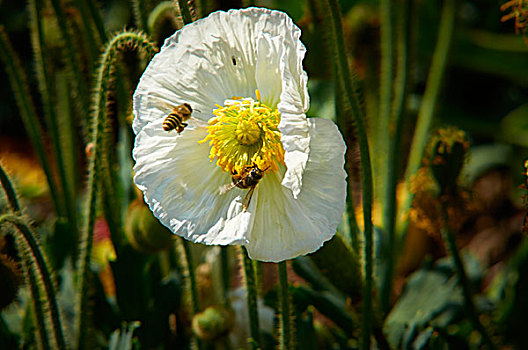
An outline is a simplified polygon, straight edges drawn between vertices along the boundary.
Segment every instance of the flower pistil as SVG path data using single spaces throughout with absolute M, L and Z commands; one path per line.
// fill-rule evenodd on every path
M 255 166 L 264 171 L 278 171 L 278 163 L 284 163 L 284 151 L 281 141 L 281 136 L 278 126 L 281 118 L 278 109 L 273 109 L 260 102 L 260 93 L 256 90 L 257 102 L 252 98 L 243 98 L 235 97 L 224 102 L 224 106 L 217 105 L 217 109 L 213 111 L 214 117 L 209 120 L 208 135 L 201 142 L 209 141 L 211 148 L 209 157 L 211 161 L 217 158 L 217 165 L 227 172 L 232 173 L 243 173 L 245 168 Z

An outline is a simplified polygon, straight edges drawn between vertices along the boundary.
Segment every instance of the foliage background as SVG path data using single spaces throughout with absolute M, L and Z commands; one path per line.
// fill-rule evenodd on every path
M 25 215 L 22 220 L 33 228 L 53 276 L 67 347 L 154 348 L 224 348 L 248 345 L 240 317 L 245 311 L 243 302 L 236 303 L 236 290 L 243 285 L 238 251 L 230 248 L 207 248 L 173 239 L 145 208 L 131 181 L 131 161 L 130 98 L 147 61 L 131 51 L 119 56 L 106 111 L 107 148 L 117 151 L 106 155 L 113 186 L 105 188 L 97 213 L 87 288 L 80 288 L 79 260 L 83 250 L 78 247 L 84 216 L 91 136 L 95 76 L 106 41 L 125 28 L 143 28 L 157 47 L 183 23 L 176 3 L 152 1 L 59 1 L 73 36 L 73 50 L 79 62 L 79 76 L 72 76 L 68 54 L 51 1 L 16 2 L 0 1 L 0 23 L 19 58 L 40 123 L 44 129 L 44 149 L 62 196 L 70 189 L 74 214 L 56 209 L 37 155 L 29 146 L 27 130 L 15 98 L 16 94 L 6 69 L 0 70 L 0 159 L 15 185 Z M 440 127 L 455 126 L 463 130 L 472 147 L 465 157 L 461 177 L 451 174 L 461 201 L 455 235 L 463 260 L 478 320 L 472 319 L 461 283 L 442 234 L 452 217 L 442 218 L 439 190 L 430 174 L 414 180 L 404 174 L 438 36 L 442 9 L 448 1 L 392 1 L 397 11 L 410 2 L 411 9 L 405 25 L 409 32 L 408 82 L 406 86 L 399 163 L 393 178 L 414 185 L 412 215 L 396 217 L 407 229 L 392 242 L 383 217 L 386 164 L 382 151 L 389 141 L 378 136 L 395 125 L 379 120 L 381 63 L 383 52 L 380 35 L 383 1 L 340 1 L 346 50 L 345 54 L 356 78 L 354 87 L 362 90 L 374 174 L 374 283 L 372 317 L 373 348 L 525 348 L 528 305 L 523 297 L 528 293 L 528 245 L 523 227 L 526 168 L 522 167 L 528 156 L 528 42 L 525 36 L 527 12 L 525 1 L 454 1 L 456 24 L 429 134 Z M 315 254 L 288 262 L 295 346 L 300 349 L 348 349 L 371 346 L 361 336 L 365 331 L 362 311 L 365 256 L 362 228 L 360 158 L 356 131 L 336 69 L 337 55 L 332 52 L 333 39 L 326 28 L 326 1 L 256 1 L 252 4 L 286 11 L 303 31 L 301 39 L 308 49 L 304 65 L 309 77 L 311 107 L 308 115 L 329 118 L 338 123 L 348 144 L 349 208 L 336 238 Z M 2 289 L 15 299 L 0 310 L 0 348 L 44 348 L 30 290 L 33 285 L 25 262 L 24 244 L 13 242 L 20 234 L 3 215 L 1 254 Z M 280 337 L 277 274 L 273 265 L 256 263 L 261 314 L 271 316 L 261 322 L 263 330 L 262 348 L 287 347 Z M 51 100 L 42 94 L 31 36 L 35 22 L 28 7 L 40 8 L 46 57 L 44 67 L 50 72 Z M 97 5 L 107 38 L 102 38 L 94 22 L 83 28 L 82 4 Z M 233 1 L 194 1 L 206 11 L 245 7 L 250 3 Z M 225 311 L 205 315 L 206 331 L 192 327 L 193 314 L 211 305 Z M 86 329 L 77 329 L 79 295 L 88 295 Z M 171 7 L 153 28 L 148 26 L 148 15 L 161 9 L 160 4 Z M 387 265 L 394 271 L 386 301 L 383 295 Z M 58 116 L 58 125 L 50 124 L 47 107 L 51 103 Z M 0 213 L 10 213 L 8 200 L 1 196 Z M 188 302 L 194 285 L 201 305 Z M 502 16 L 517 10 L 517 20 L 501 21 Z M 52 333 L 53 326 L 45 313 L 46 332 Z M 407 192 L 400 190 L 395 196 L 403 204 Z M 63 150 L 62 164 L 57 159 L 56 146 Z M 398 34 L 392 34 L 395 54 Z M 36 285 L 42 292 L 43 282 L 37 278 Z M 85 331 L 84 343 L 75 341 Z M 61 346 L 51 341 L 50 348 Z

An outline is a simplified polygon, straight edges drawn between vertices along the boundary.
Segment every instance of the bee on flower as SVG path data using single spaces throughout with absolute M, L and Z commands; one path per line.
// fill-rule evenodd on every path
M 345 144 L 335 124 L 328 120 L 317 118 L 306 118 L 309 102 L 307 79 L 302 64 L 306 49 L 299 39 L 301 32 L 285 13 L 259 8 L 250 8 L 241 10 L 219 11 L 186 26 L 167 39 L 162 49 L 152 60 L 143 74 L 134 95 L 134 114 L 133 129 L 136 135 L 133 156 L 136 162 L 134 180 L 155 216 L 175 233 L 194 242 L 214 245 L 243 244 L 253 259 L 277 262 L 315 251 L 334 235 L 345 208 L 346 176 L 344 169 Z M 176 106 L 186 104 L 192 108 L 192 115 L 178 133 L 165 132 L 164 123 L 167 116 L 166 104 Z

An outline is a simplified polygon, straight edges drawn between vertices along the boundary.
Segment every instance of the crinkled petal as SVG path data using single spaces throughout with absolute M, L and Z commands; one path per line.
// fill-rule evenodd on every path
M 315 251 L 326 241 L 334 235 L 345 208 L 346 188 L 346 173 L 344 169 L 344 162 L 345 144 L 336 126 L 331 121 L 317 118 L 308 119 L 310 136 L 310 151 L 303 177 L 303 187 L 296 200 L 291 191 L 281 185 L 281 177 L 279 173 L 266 175 L 259 184 L 249 210 L 254 213 L 254 221 L 245 245 L 251 258 L 259 260 L 277 262 Z
M 246 242 L 246 234 L 253 220 L 250 214 L 242 211 L 242 197 L 245 191 L 236 188 L 224 194 L 220 194 L 220 188 L 224 185 L 231 183 L 231 176 L 225 173 L 214 163 L 209 161 L 209 148 L 207 144 L 197 143 L 207 135 L 207 130 L 202 124 L 195 127 L 189 126 L 179 136 L 174 132 L 166 133 L 162 128 L 162 120 L 147 124 L 136 138 L 133 156 L 136 161 L 134 182 L 143 191 L 145 200 L 156 217 L 173 232 L 194 242 L 208 244 L 240 244 Z
M 215 12 L 207 17 L 187 25 L 167 39 L 160 52 L 152 60 L 142 76 L 134 96 L 134 118 L 133 128 L 136 134 L 148 123 L 163 117 L 169 110 L 162 105 L 169 104 L 175 107 L 185 102 L 190 104 L 196 112 L 192 116 L 204 120 L 209 120 L 216 103 L 222 105 L 225 100 L 234 96 L 255 97 L 255 88 L 267 91 L 262 100 L 276 101 L 284 95 L 284 86 L 280 89 L 274 84 L 269 84 L 271 80 L 281 82 L 282 76 L 289 76 L 293 73 L 280 74 L 279 69 L 292 66 L 291 61 L 295 61 L 294 67 L 300 67 L 300 71 L 292 72 L 306 76 L 302 69 L 302 60 L 305 50 L 299 40 L 300 31 L 285 13 L 259 8 Z M 258 63 L 262 63 L 266 57 L 273 56 L 289 61 L 278 65 L 278 69 L 269 69 L 267 77 L 257 73 Z M 300 93 L 290 92 L 287 96 L 296 96 L 303 101 L 293 104 L 290 98 L 285 106 L 309 105 L 305 79 Z M 280 42 L 283 52 L 278 54 L 276 45 L 267 46 L 268 52 L 263 52 L 262 42 L 264 36 L 266 42 L 271 41 Z M 298 88 L 298 83 L 287 82 L 286 85 Z M 294 77 L 292 81 L 302 81 L 302 78 Z

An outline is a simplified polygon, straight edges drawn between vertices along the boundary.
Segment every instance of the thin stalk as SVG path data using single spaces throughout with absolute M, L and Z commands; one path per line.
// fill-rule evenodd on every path
M 191 243 L 184 238 L 180 238 L 179 241 L 181 245 L 180 254 L 183 257 L 182 262 L 182 267 L 185 275 L 186 281 L 185 287 L 187 288 L 188 294 L 190 296 L 191 306 L 191 312 L 193 316 L 200 312 L 200 302 L 198 294 L 196 279 L 195 270 L 192 257 L 191 247 Z M 204 349 L 204 345 L 202 341 L 198 338 L 193 336 L 193 340 L 197 342 L 196 343 L 198 349 Z
M 229 297 L 228 296 L 230 284 L 230 280 L 229 257 L 228 246 L 221 246 L 220 249 L 221 269 L 224 304 L 228 308 L 230 305 Z
M 249 341 L 253 349 L 259 349 L 261 344 L 260 333 L 259 319 L 258 317 L 257 292 L 254 266 L 252 261 L 249 257 L 246 248 L 242 246 L 240 249 L 240 253 L 242 257 L 245 284 L 246 288 L 247 303 L 250 325 L 250 335 L 251 337 Z
M 135 22 L 138 29 L 142 30 L 149 34 L 149 28 L 147 19 L 148 17 L 148 13 L 145 0 L 132 0 L 132 4 Z
M 335 104 L 336 122 L 344 138 L 347 148 L 347 153 L 345 156 L 345 169 L 347 172 L 347 186 L 346 207 L 349 232 L 351 244 L 355 251 L 359 251 L 359 229 L 355 211 L 354 194 L 353 190 L 354 184 L 358 181 L 354 161 L 355 160 L 353 156 L 349 156 L 356 145 L 357 141 L 354 132 L 354 127 L 352 121 L 353 118 L 350 114 L 350 107 L 347 106 L 347 101 L 345 97 L 345 92 L 340 79 L 336 79 L 335 84 L 336 93 Z M 337 72 L 333 74 L 337 76 Z
M 82 22 L 83 31 L 86 39 L 86 44 L 88 48 L 88 66 L 91 67 L 99 53 L 98 48 L 99 44 L 97 43 L 95 38 L 93 34 L 95 32 L 90 21 L 90 12 L 87 5 L 85 0 L 75 0 L 76 7 L 79 11 Z
M 103 54 L 97 72 L 94 94 L 94 107 L 92 115 L 92 135 L 91 140 L 94 145 L 91 156 L 88 161 L 88 171 L 87 192 L 85 205 L 84 226 L 81 232 L 79 261 L 77 265 L 80 271 L 76 309 L 76 349 L 82 349 L 86 345 L 87 329 L 86 325 L 88 304 L 87 299 L 88 282 L 90 273 L 90 261 L 93 239 L 93 231 L 96 213 L 98 192 L 98 182 L 100 175 L 106 173 L 99 168 L 106 163 L 99 160 L 104 154 L 104 144 L 109 88 L 110 83 L 119 51 L 132 48 L 143 53 L 150 58 L 156 50 L 155 46 L 141 33 L 123 31 L 114 36 L 107 45 Z
M 29 258 L 25 256 L 22 265 L 25 272 L 26 278 L 27 276 L 31 296 L 31 300 L 33 307 L 33 311 L 35 319 L 35 324 L 36 330 L 40 344 L 40 349 L 46 350 L 48 349 L 52 349 L 48 335 L 48 333 L 44 316 L 44 308 L 42 304 L 42 300 L 36 276 L 28 261 Z
M 282 261 L 277 264 L 279 278 L 280 298 L 280 349 L 286 350 L 293 348 L 293 333 L 291 320 L 290 299 L 288 288 L 287 263 L 286 261 Z
M 76 47 L 73 43 L 70 28 L 66 19 L 67 17 L 64 11 L 60 0 L 51 0 L 51 3 L 55 12 L 61 34 L 64 41 L 65 52 L 66 52 L 68 68 L 72 74 L 72 80 L 76 97 L 80 100 L 80 105 L 82 106 L 82 110 L 88 110 L 89 105 L 88 100 L 89 93 L 84 78 L 81 73 L 81 67 L 80 58 L 76 51 Z
M 34 268 L 38 275 L 38 279 L 42 281 L 45 293 L 46 307 L 49 311 L 54 336 L 56 344 L 59 349 L 65 349 L 66 346 L 58 304 L 56 298 L 56 293 L 51 279 L 51 275 L 47 266 L 46 260 L 43 253 L 40 248 L 35 234 L 26 222 L 19 216 L 12 214 L 5 214 L 0 217 L 0 224 L 6 222 L 15 226 L 22 235 L 24 245 L 28 250 L 30 259 L 29 264 Z
M 60 71 L 55 74 L 55 81 L 57 101 L 56 106 L 56 111 L 62 111 L 61 123 L 59 123 L 59 135 L 61 144 L 60 146 L 64 151 L 65 162 L 67 177 L 72 180 L 69 183 L 70 187 L 69 191 L 75 199 L 79 188 L 76 185 L 77 179 L 80 179 L 80 174 L 78 154 L 78 140 L 76 132 L 75 123 L 73 115 L 79 115 L 73 110 L 78 110 L 78 103 L 74 109 L 72 105 L 71 86 L 68 77 L 68 73 L 64 71 Z
M 200 305 L 197 288 L 196 279 L 193 261 L 192 257 L 192 253 L 190 249 L 190 243 L 185 239 L 181 238 L 180 241 L 182 245 L 183 249 L 182 249 L 184 265 L 183 267 L 188 281 L 190 293 L 191 301 L 191 306 L 192 314 L 194 315 L 200 312 Z
M 19 60 L 14 51 L 2 26 L 0 26 L 0 55 L 3 61 L 20 113 L 24 125 L 34 149 L 36 152 L 41 164 L 47 180 L 53 202 L 58 216 L 64 216 L 64 206 L 61 200 L 56 182 L 54 178 L 49 159 L 45 151 L 44 133 L 40 124 L 27 82 L 27 80 Z
M 42 0 L 29 0 L 30 14 L 30 19 L 36 69 L 38 81 L 44 107 L 44 113 L 48 126 L 48 130 L 51 139 L 63 196 L 65 204 L 65 212 L 67 216 L 70 229 L 78 236 L 78 232 L 76 206 L 71 191 L 70 180 L 66 173 L 66 166 L 59 136 L 59 122 L 55 107 L 55 101 L 51 94 L 52 90 L 50 73 L 47 68 L 47 49 L 44 42 L 42 23 L 42 10 L 44 7 Z
M 4 169 L 0 162 L 0 181 L 4 190 L 10 206 L 12 211 L 16 213 L 21 211 L 21 210 L 15 190 L 7 174 Z
M 402 155 L 400 150 L 404 120 L 404 107 L 407 94 L 408 80 L 409 51 L 408 47 L 410 38 L 410 28 L 409 17 L 411 6 L 411 1 L 407 0 L 403 0 L 398 6 L 397 10 L 396 37 L 397 62 L 394 83 L 394 97 L 391 111 L 392 115 L 391 125 L 395 127 L 392 133 L 389 129 L 390 137 L 386 170 L 385 191 L 384 195 L 383 220 L 384 228 L 388 235 L 388 247 L 386 260 L 387 264 L 384 277 L 382 281 L 380 295 L 381 308 L 385 313 L 389 310 L 391 297 L 393 273 L 396 259 L 395 232 L 395 225 L 397 200 L 396 195 L 398 180 L 399 166 L 402 160 Z
M 97 32 L 102 42 L 106 42 L 108 39 L 105 28 L 104 27 L 104 22 L 102 18 L 96 1 L 84 0 L 80 0 L 87 3 L 87 8 L 89 12 L 90 17 L 93 21 L 97 30 Z
M 332 42 L 333 55 L 337 60 L 337 78 L 341 79 L 346 95 L 349 104 L 352 110 L 360 149 L 361 163 L 364 225 L 364 252 L 363 256 L 364 262 L 364 276 L 365 282 L 363 287 L 362 334 L 362 340 L 361 344 L 363 349 L 370 349 L 370 337 L 372 329 L 372 299 L 373 277 L 373 228 L 371 215 L 373 195 L 372 173 L 369 149 L 366 128 L 364 124 L 364 111 L 358 97 L 357 87 L 349 68 L 343 34 L 341 14 L 337 0 L 323 0 L 328 11 L 323 11 L 329 28 L 330 42 Z
M 187 1 L 188 0 L 178 0 L 179 9 L 182 16 L 183 21 L 185 25 L 190 23 L 193 21 L 191 15 Z
M 44 316 L 45 314 L 37 279 L 29 261 L 30 257 L 28 249 L 23 249 L 24 255 L 22 266 L 25 274 L 28 280 L 36 326 L 36 331 L 37 331 L 41 349 L 51 349 L 48 337 L 46 324 Z M 0 163 L 0 181 L 5 192 L 12 211 L 16 214 L 17 213 L 21 212 L 21 210 L 15 190 L 9 178 Z
M 410 155 L 405 174 L 406 181 L 410 181 L 419 169 L 428 138 L 441 90 L 441 85 L 448 61 L 448 57 L 455 27 L 455 20 L 456 0 L 445 0 L 442 10 L 438 38 L 434 52 L 424 94 L 418 115 L 417 123 L 410 151 Z M 409 195 L 400 211 L 402 213 L 407 213 L 412 203 L 412 195 Z M 405 228 L 399 230 L 403 235 Z
M 497 349 L 493 343 L 485 328 L 480 321 L 473 301 L 473 297 L 470 284 L 458 249 L 456 243 L 455 236 L 450 228 L 448 212 L 448 201 L 445 199 L 441 199 L 442 205 L 442 217 L 444 225 L 442 232 L 443 239 L 448 243 L 448 248 L 456 269 L 457 276 L 463 293 L 464 305 L 467 315 L 474 327 L 482 336 L 489 350 Z
M 389 149 L 389 145 L 393 132 L 393 123 L 391 119 L 392 96 L 394 91 L 393 80 L 394 53 L 393 40 L 394 36 L 393 31 L 393 0 L 380 0 L 380 44 L 381 58 L 380 75 L 380 88 L 378 118 L 376 122 L 377 133 L 377 137 L 374 143 L 376 156 L 375 159 L 374 177 L 380 186 L 376 188 L 375 199 L 381 199 L 386 187 L 386 180 L 384 168 L 387 163 Z
M 202 18 L 206 16 L 208 12 L 207 11 L 207 0 L 199 0 L 200 6 L 199 5 L 200 11 L 200 17 Z

